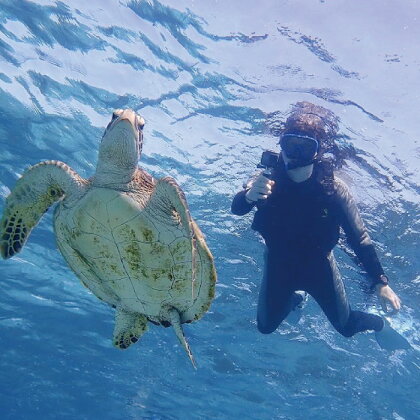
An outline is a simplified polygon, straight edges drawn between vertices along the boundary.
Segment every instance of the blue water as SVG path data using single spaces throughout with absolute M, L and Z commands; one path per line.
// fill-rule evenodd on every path
M 133 107 L 146 118 L 144 152 L 140 164 L 155 176 L 172 175 L 185 190 L 193 217 L 197 220 L 215 257 L 219 279 L 214 304 L 203 319 L 184 328 L 200 369 L 194 371 L 171 330 L 153 326 L 140 342 L 123 352 L 112 348 L 113 310 L 88 292 L 66 266 L 54 243 L 51 213 L 44 217 L 21 254 L 0 264 L 0 419 L 383 419 L 419 419 L 419 244 L 419 148 L 420 4 L 417 0 L 325 1 L 292 0 L 234 1 L 155 0 L 141 1 L 95 0 L 50 1 L 0 0 L 0 207 L 21 173 L 30 165 L 49 158 L 65 161 L 86 178 L 94 173 L 100 137 L 114 108 Z M 230 201 L 248 175 L 252 174 L 264 148 L 276 148 L 276 138 L 271 133 L 297 100 L 307 100 L 331 109 L 341 118 L 340 147 L 347 152 L 343 175 L 358 201 L 385 268 L 404 306 L 390 321 L 412 344 L 413 350 L 388 353 L 378 347 L 371 333 L 345 339 L 334 331 L 314 301 L 310 299 L 301 319 L 284 323 L 275 333 L 265 337 L 256 330 L 255 313 L 262 266 L 261 240 L 249 229 L 251 216 L 239 218 L 229 214 Z M 353 308 L 379 313 L 377 298 L 367 292 L 365 275 L 344 243 L 336 253 Z

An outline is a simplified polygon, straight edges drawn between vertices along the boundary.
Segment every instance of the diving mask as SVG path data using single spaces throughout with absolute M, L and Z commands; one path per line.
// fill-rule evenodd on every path
M 289 133 L 291 134 L 284 134 L 280 139 L 280 143 L 282 150 L 288 159 L 287 169 L 291 169 L 308 165 L 313 163 L 319 148 L 319 143 L 315 138 L 308 136 Z

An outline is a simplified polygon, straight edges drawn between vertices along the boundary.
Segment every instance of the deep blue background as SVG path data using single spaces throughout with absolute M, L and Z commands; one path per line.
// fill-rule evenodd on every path
M 235 1 L 152 0 L 146 1 L 91 0 L 50 1 L 0 0 L 0 206 L 21 173 L 30 165 L 45 159 L 63 160 L 85 177 L 93 175 L 100 138 L 114 108 L 133 107 L 146 118 L 144 153 L 139 164 L 156 176 L 170 175 L 176 178 L 186 193 L 192 213 L 206 235 L 217 264 L 219 279 L 216 298 L 208 315 L 185 329 L 200 369 L 194 371 L 171 330 L 153 326 L 140 342 L 123 353 L 112 347 L 113 310 L 99 301 L 80 284 L 56 250 L 50 214 L 43 219 L 20 256 L 0 264 L 0 419 L 362 419 L 419 419 L 419 311 L 418 184 L 419 143 L 420 3 L 414 0 L 330 1 L 285 0 Z M 402 312 L 389 320 L 413 344 L 413 350 L 388 353 L 381 351 L 370 333 L 346 340 L 334 331 L 312 299 L 298 322 L 287 322 L 269 337 L 256 331 L 255 314 L 263 252 L 259 239 L 249 228 L 251 217 L 237 218 L 229 213 L 231 198 L 255 168 L 263 149 L 277 147 L 269 129 L 283 120 L 292 102 L 308 100 L 332 109 L 341 119 L 340 146 L 347 154 L 343 175 L 358 201 L 385 268 L 404 304 Z M 353 308 L 379 312 L 377 298 L 367 292 L 367 280 L 344 243 L 336 252 Z

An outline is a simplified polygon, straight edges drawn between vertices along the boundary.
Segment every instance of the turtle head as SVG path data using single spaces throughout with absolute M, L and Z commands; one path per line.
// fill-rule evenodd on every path
M 119 109 L 114 111 L 111 120 L 106 128 L 100 144 L 99 155 L 95 178 L 95 184 L 112 184 L 129 182 L 132 178 L 137 166 L 141 151 L 143 139 L 142 131 L 145 123 L 143 118 L 130 109 Z

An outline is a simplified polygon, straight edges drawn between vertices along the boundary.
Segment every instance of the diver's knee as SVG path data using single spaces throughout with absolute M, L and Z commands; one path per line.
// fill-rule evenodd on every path
M 347 338 L 353 337 L 355 333 L 355 332 L 345 329 L 342 330 L 338 332 L 343 336 Z
M 337 332 L 338 332 L 343 336 L 347 338 L 348 338 L 352 337 L 355 333 L 354 328 L 350 328 L 352 327 L 346 324 L 347 325 L 333 325 Z
M 261 322 L 261 321 L 257 319 L 257 328 L 260 333 L 265 334 L 270 334 L 276 330 L 277 329 L 277 325 L 270 324 Z

